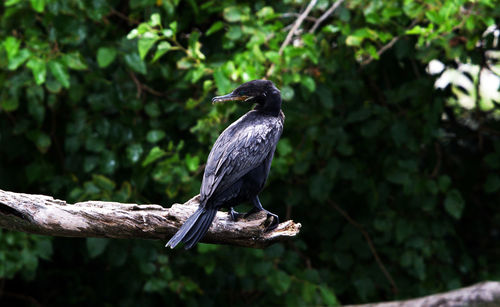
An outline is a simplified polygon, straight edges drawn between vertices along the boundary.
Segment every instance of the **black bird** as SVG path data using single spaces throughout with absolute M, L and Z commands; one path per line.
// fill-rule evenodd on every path
M 212 102 L 239 101 L 255 103 L 255 107 L 225 129 L 216 141 L 209 155 L 205 169 L 200 194 L 200 205 L 197 211 L 191 216 L 186 221 L 165 246 L 173 248 L 182 241 L 185 245 L 186 250 L 192 248 L 207 232 L 219 208 L 227 208 L 233 220 L 237 220 L 239 215 L 232 207 L 249 200 L 255 206 L 244 216 L 264 210 L 268 215 L 273 217 L 273 221 L 266 230 L 273 230 L 279 223 L 278 216 L 264 209 L 261 204 L 258 195 L 263 188 L 269 173 L 277 143 L 282 133 L 284 121 L 284 115 L 281 109 L 281 97 L 280 92 L 272 82 L 267 80 L 254 80 L 241 85 L 229 94 L 212 98 Z

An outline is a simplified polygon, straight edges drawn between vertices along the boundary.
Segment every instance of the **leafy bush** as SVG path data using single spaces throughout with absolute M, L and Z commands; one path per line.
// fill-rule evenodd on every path
M 226 93 L 242 82 L 269 76 L 281 89 L 286 117 L 285 130 L 277 150 L 268 184 L 261 197 L 266 208 L 304 224 L 299 238 L 261 251 L 200 244 L 195 251 L 165 250 L 161 242 L 96 239 L 53 239 L 4 231 L 0 232 L 0 273 L 7 293 L 21 293 L 48 305 L 87 304 L 135 306 L 172 302 L 196 305 L 243 304 L 331 305 L 404 298 L 447 290 L 487 279 L 500 279 L 499 250 L 498 245 L 500 216 L 498 205 L 500 154 L 498 105 L 468 110 L 456 102 L 455 91 L 434 89 L 435 76 L 426 73 L 426 65 L 435 58 L 451 68 L 458 62 L 476 64 L 483 70 L 498 71 L 499 67 L 487 53 L 498 46 L 498 35 L 491 30 L 500 14 L 498 4 L 489 0 L 471 1 L 345 1 L 316 29 L 315 22 L 333 4 L 319 0 L 290 43 L 280 50 L 291 25 L 309 2 L 297 1 L 197 1 L 160 0 L 102 1 L 10 0 L 3 2 L 0 33 L 0 188 L 7 190 L 48 194 L 74 202 L 91 199 L 169 204 L 185 201 L 199 191 L 204 163 L 211 145 L 224 127 L 248 110 L 249 106 L 209 104 L 211 96 Z M 479 89 L 479 77 L 467 75 Z M 481 105 L 481 95 L 475 94 L 474 105 Z

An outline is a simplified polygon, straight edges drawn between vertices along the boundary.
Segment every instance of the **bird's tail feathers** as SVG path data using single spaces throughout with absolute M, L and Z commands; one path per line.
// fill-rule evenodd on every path
M 177 232 L 169 241 L 166 245 L 166 247 L 170 246 L 172 248 L 176 247 L 182 241 L 185 245 L 185 249 L 190 249 L 205 235 L 209 228 L 216 214 L 217 210 L 212 208 L 206 208 L 200 207 L 197 211 L 190 216 Z

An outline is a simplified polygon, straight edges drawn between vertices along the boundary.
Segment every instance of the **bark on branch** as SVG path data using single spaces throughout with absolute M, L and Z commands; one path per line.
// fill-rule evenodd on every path
M 17 193 L 0 190 L 0 228 L 45 235 L 72 237 L 91 237 L 161 239 L 165 241 L 173 235 L 187 218 L 198 208 L 198 195 L 183 204 L 175 204 L 168 208 L 152 204 L 144 205 L 97 201 L 86 201 L 73 204 L 69 204 L 62 200 L 55 199 L 49 196 Z M 202 242 L 220 244 L 224 244 L 256 248 L 262 248 L 276 242 L 285 240 L 295 236 L 299 233 L 301 225 L 290 220 L 282 223 L 274 230 L 270 232 L 264 231 L 269 222 L 264 211 L 233 223 L 226 212 L 218 212 L 212 225 Z
M 420 298 L 400 301 L 355 305 L 348 305 L 344 307 L 467 307 L 471 306 L 478 307 L 496 307 L 500 306 L 500 282 L 486 281 L 467 287 L 447 292 L 427 296 Z

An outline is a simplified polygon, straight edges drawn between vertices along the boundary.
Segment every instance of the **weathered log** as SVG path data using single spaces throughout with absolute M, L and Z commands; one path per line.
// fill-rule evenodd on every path
M 142 205 L 99 201 L 86 201 L 73 204 L 69 204 L 62 200 L 55 199 L 49 196 L 17 193 L 0 190 L 0 228 L 38 234 L 54 236 L 77 237 L 136 238 L 166 240 L 173 235 L 187 218 L 199 207 L 198 195 L 183 204 L 175 204 L 168 208 L 153 204 Z M 218 212 L 212 225 L 202 242 L 220 244 L 224 244 L 256 248 L 262 248 L 276 242 L 285 240 L 295 236 L 299 233 L 301 225 L 290 220 L 282 223 L 273 231 L 265 232 L 266 227 L 269 223 L 266 214 L 262 212 L 252 215 L 246 219 L 241 219 L 236 222 L 232 221 L 227 212 Z
M 359 305 L 349 305 L 344 307 L 472 307 L 496 307 L 500 306 L 500 282 L 486 281 L 467 287 L 454 290 L 448 292 L 440 293 L 419 298 L 401 301 L 365 304 Z

